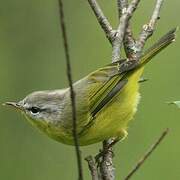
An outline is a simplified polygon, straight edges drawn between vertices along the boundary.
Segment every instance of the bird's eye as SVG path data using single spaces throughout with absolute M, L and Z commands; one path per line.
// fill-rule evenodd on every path
M 33 114 L 38 114 L 40 112 L 40 108 L 36 107 L 32 107 L 28 110 Z

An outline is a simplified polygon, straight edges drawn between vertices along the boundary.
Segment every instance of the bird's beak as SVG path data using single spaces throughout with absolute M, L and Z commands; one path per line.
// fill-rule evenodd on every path
M 9 106 L 15 108 L 17 110 L 23 111 L 21 110 L 23 110 L 22 106 L 18 103 L 14 102 L 6 102 L 1 105 L 5 106 Z

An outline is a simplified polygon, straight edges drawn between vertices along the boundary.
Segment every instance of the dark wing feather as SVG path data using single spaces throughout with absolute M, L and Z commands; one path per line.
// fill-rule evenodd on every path
M 120 79 L 117 83 L 102 100 L 91 113 L 93 117 L 95 117 L 97 113 L 101 111 L 105 105 L 109 103 L 113 98 L 124 86 L 128 81 L 127 79 L 122 80 Z
M 93 117 L 107 105 L 120 90 L 124 87 L 127 82 L 127 79 L 122 78 L 125 74 L 125 72 L 130 71 L 130 70 L 135 68 L 137 64 L 137 62 L 135 61 L 128 61 L 122 60 L 117 62 L 100 69 L 97 71 L 96 71 L 89 76 L 89 79 L 93 79 L 95 84 L 95 88 L 93 88 L 97 91 L 93 91 L 93 92 L 89 97 L 89 106 L 91 114 Z

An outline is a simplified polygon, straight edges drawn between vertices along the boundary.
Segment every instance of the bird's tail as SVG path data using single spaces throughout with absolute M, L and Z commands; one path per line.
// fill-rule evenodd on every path
M 174 28 L 171 30 L 159 39 L 158 42 L 157 42 L 144 52 L 145 53 L 141 56 L 139 64 L 140 66 L 144 66 L 147 63 L 157 54 L 166 47 L 174 41 L 175 41 L 175 33 L 177 29 L 178 28 Z

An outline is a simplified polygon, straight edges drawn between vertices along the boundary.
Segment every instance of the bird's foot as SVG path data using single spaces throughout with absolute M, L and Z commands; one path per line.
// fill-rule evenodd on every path
M 124 129 L 119 132 L 117 137 L 110 138 L 107 142 L 107 140 L 105 141 L 103 141 L 103 149 L 100 149 L 99 153 L 95 156 L 95 160 L 98 165 L 101 162 L 102 158 L 106 156 L 107 154 L 111 154 L 113 158 L 114 156 L 114 155 L 112 147 L 120 141 L 124 140 L 127 136 L 128 134 L 126 130 Z
M 100 152 L 95 156 L 95 160 L 98 165 L 99 163 L 101 160 L 101 158 L 103 158 L 103 156 L 109 153 L 111 153 L 114 158 L 114 154 L 112 148 L 118 141 L 119 143 L 120 138 L 119 137 L 117 138 L 111 138 L 108 143 L 107 141 L 106 144 L 103 142 L 103 149 L 100 149 Z

